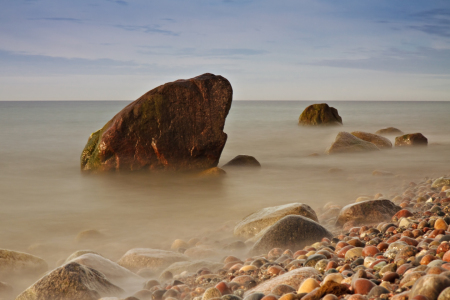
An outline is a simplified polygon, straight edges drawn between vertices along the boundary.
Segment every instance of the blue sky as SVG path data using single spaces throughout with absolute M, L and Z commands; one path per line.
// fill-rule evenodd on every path
M 162 1 L 140 0 L 0 0 L 0 100 L 134 100 L 147 91 L 165 82 L 192 77 L 207 72 L 223 75 L 230 80 L 234 90 L 234 99 L 239 100 L 450 100 L 450 1 L 342 0 L 280 0 L 276 1 L 256 0 L 172 0 Z

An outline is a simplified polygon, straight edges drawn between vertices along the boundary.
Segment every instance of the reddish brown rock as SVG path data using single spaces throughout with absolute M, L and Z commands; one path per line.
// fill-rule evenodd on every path
M 400 278 L 400 275 L 398 273 L 394 272 L 387 272 L 383 275 L 382 280 L 383 281 L 387 281 L 392 283 L 395 282 L 396 279 Z
M 370 200 L 361 202 L 350 204 L 342 208 L 336 221 L 336 226 L 341 226 L 349 221 L 354 221 L 360 224 L 365 224 L 369 219 L 371 223 L 372 222 L 376 222 L 389 221 L 395 213 L 399 211 L 401 207 L 399 207 L 389 200 Z
M 368 279 L 360 278 L 361 279 L 357 279 L 354 284 L 354 290 L 355 294 L 367 295 L 370 291 L 372 288 L 376 286 L 376 284 L 369 280 Z
M 91 135 L 81 155 L 81 167 L 82 171 L 151 170 L 167 170 L 178 171 L 203 170 L 216 167 L 228 136 L 223 131 L 225 120 L 231 106 L 232 98 L 232 88 L 229 82 L 225 78 L 211 74 L 204 74 L 194 78 L 167 83 L 148 92 L 138 99 L 127 106 L 115 116 L 101 129 Z
M 340 258 L 344 258 L 348 250 L 353 249 L 351 248 L 355 248 L 355 247 L 351 245 L 347 245 L 349 246 L 346 246 L 337 252 L 338 257 Z
M 436 254 L 444 253 L 450 250 L 450 243 L 446 242 L 442 242 L 438 247 L 436 250 Z
M 321 104 L 314 104 L 307 107 L 302 113 L 299 118 L 299 125 L 342 125 L 342 119 L 339 115 L 337 110 L 333 107 L 328 106 L 325 102 Z
M 428 142 L 427 138 L 420 133 L 416 133 L 412 134 L 406 134 L 395 138 L 395 146 L 397 147 L 410 146 L 425 146 L 429 143 Z
M 420 262 L 420 265 L 427 265 L 432 261 L 438 259 L 435 256 L 428 254 L 424 256 L 423 256 Z
M 435 222 L 434 224 L 434 228 L 437 229 L 447 230 L 448 226 L 449 226 L 442 218 L 438 218 Z
M 222 281 L 218 283 L 215 287 L 216 288 L 220 291 L 222 295 L 231 294 L 231 291 L 228 286 L 226 282 Z
M 450 262 L 450 251 L 447 251 L 442 258 L 442 260 L 446 262 Z
M 394 216 L 398 218 L 399 220 L 401 217 L 405 217 L 405 218 L 413 216 L 413 212 L 412 214 L 409 210 L 405 209 L 401 209 L 403 210 L 398 211 Z
M 403 237 L 398 240 L 401 241 L 402 241 L 408 244 L 413 246 L 417 246 L 418 245 L 418 241 L 414 239 L 409 237 L 403 236 Z
M 379 252 L 378 248 L 372 245 L 371 245 L 364 247 L 364 248 L 362 252 L 362 256 L 364 257 L 369 256 L 373 256 Z

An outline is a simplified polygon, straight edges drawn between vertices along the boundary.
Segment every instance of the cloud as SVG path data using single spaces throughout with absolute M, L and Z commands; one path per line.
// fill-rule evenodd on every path
M 143 26 L 131 25 L 115 25 L 115 27 L 125 30 L 130 31 L 137 31 L 147 33 L 157 33 L 170 36 L 179 36 L 179 34 L 173 31 L 160 29 L 160 25 L 147 25 Z
M 0 50 L 0 76 L 11 76 L 16 75 L 31 76 L 68 74 L 77 75 L 81 74 L 100 75 L 146 74 L 154 66 L 150 64 L 139 64 L 132 61 L 123 61 L 108 59 L 97 59 L 69 58 L 40 55 L 31 55 L 21 52 L 15 52 Z
M 312 65 L 342 68 L 361 69 L 392 72 L 399 73 L 422 74 L 427 74 L 450 75 L 450 49 L 436 49 L 423 47 L 413 51 L 404 51 L 394 48 L 365 58 L 357 59 L 331 59 L 319 60 L 310 64 Z
M 267 51 L 254 49 L 240 48 L 220 48 L 216 49 L 212 49 L 203 54 L 209 56 L 225 56 L 223 57 L 230 56 L 250 56 L 259 55 L 267 53 Z
M 57 21 L 70 22 L 81 23 L 85 20 L 81 19 L 74 18 L 58 17 L 49 17 L 45 18 L 30 18 L 27 20 L 35 20 L 52 21 Z
M 160 55 L 183 56 L 201 57 L 230 58 L 239 59 L 245 57 L 267 54 L 268 52 L 264 50 L 244 48 L 218 48 L 206 50 L 199 50 L 196 48 L 187 48 L 175 49 L 171 47 L 155 47 L 141 46 L 141 48 L 146 49 L 138 52 L 142 54 Z
M 421 31 L 425 33 L 442 37 L 450 37 L 450 9 L 434 9 L 415 13 L 410 16 L 422 22 L 422 24 L 409 26 L 409 28 L 416 30 Z
M 107 1 L 115 3 L 121 5 L 125 6 L 128 5 L 128 2 L 127 2 L 123 0 L 107 0 Z

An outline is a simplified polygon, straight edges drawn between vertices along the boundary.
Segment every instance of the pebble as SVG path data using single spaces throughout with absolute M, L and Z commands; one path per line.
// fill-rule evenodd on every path
M 202 297 L 202 300 L 209 300 L 213 298 L 218 297 L 220 298 L 222 295 L 220 291 L 216 288 L 215 287 L 211 287 L 207 289 L 206 289 Z
M 312 278 L 308 278 L 302 283 L 297 292 L 298 294 L 305 293 L 309 293 L 315 289 L 316 288 L 320 286 L 318 282 L 314 279 Z

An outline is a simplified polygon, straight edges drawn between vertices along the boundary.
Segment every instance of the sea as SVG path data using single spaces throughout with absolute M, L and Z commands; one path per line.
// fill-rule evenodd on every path
M 228 138 L 220 160 L 219 167 L 240 154 L 254 156 L 263 166 L 258 170 L 232 169 L 222 178 L 206 180 L 191 176 L 144 173 L 87 175 L 80 172 L 80 155 L 91 133 L 99 129 L 131 101 L 14 101 L 0 103 L 0 248 L 26 252 L 45 258 L 51 268 L 56 266 L 75 250 L 92 249 L 116 261 L 128 250 L 135 247 L 168 249 L 173 240 L 208 237 L 219 240 L 231 239 L 234 225 L 249 214 L 265 207 L 297 202 L 308 204 L 319 213 L 322 207 L 329 202 L 342 206 L 352 203 L 361 195 L 373 196 L 378 193 L 389 199 L 400 193 L 412 182 L 417 182 L 450 174 L 450 102 L 399 102 L 329 101 L 329 105 L 336 108 L 343 120 L 343 126 L 316 128 L 298 126 L 298 117 L 307 106 L 318 102 L 302 101 L 234 101 L 226 121 L 225 128 Z M 385 127 L 395 127 L 406 133 L 421 133 L 428 138 L 428 147 L 396 148 L 368 153 L 326 155 L 325 152 L 340 131 L 361 131 L 373 133 Z M 90 244 L 83 244 L 76 236 L 84 230 L 96 230 L 105 238 L 94 238 Z M 391 176 L 373 176 L 375 170 L 391 172 Z

